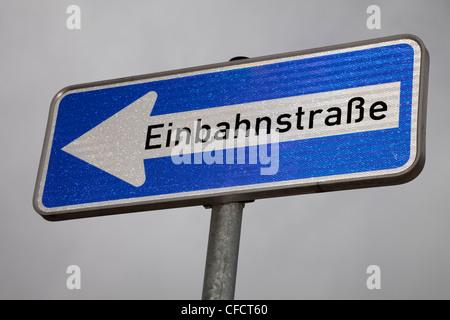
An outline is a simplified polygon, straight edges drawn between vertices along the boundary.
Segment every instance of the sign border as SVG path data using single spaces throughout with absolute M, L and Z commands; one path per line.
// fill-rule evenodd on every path
M 200 205 L 213 205 L 231 202 L 241 202 L 252 201 L 256 199 L 361 188 L 402 184 L 410 181 L 419 175 L 425 164 L 425 146 L 426 108 L 428 89 L 429 54 L 422 41 L 416 36 L 408 34 L 398 35 L 317 48 L 261 57 L 170 71 L 82 84 L 65 87 L 56 94 L 51 103 L 35 188 L 33 199 L 33 206 L 36 211 L 47 220 L 53 221 L 136 212 Z M 410 160 L 403 167 L 392 169 L 387 169 L 388 173 L 369 176 L 365 173 L 365 177 L 345 177 L 349 175 L 322 177 L 323 182 L 307 182 L 316 178 L 295 180 L 264 183 L 252 185 L 252 190 L 245 191 L 246 186 L 238 186 L 215 189 L 209 194 L 204 190 L 162 195 L 115 200 L 51 208 L 46 208 L 42 203 L 42 198 L 58 110 L 59 102 L 67 95 L 73 93 L 168 79 L 214 72 L 236 69 L 244 65 L 253 66 L 268 61 L 272 63 L 292 60 L 301 55 L 303 59 L 310 55 L 317 56 L 337 53 L 341 50 L 348 51 L 352 48 L 362 48 L 377 44 L 386 44 L 390 42 L 402 43 L 415 42 L 414 54 L 416 59 L 417 49 L 420 50 L 420 69 L 416 70 L 416 62 L 414 62 L 413 97 L 418 96 L 417 102 L 413 100 L 413 114 L 415 102 L 417 111 L 416 119 L 412 118 L 412 123 L 416 122 L 416 131 L 412 130 L 411 145 L 415 142 L 416 149 L 412 151 Z M 414 78 L 418 72 L 418 79 Z M 414 90 L 420 91 L 415 94 Z

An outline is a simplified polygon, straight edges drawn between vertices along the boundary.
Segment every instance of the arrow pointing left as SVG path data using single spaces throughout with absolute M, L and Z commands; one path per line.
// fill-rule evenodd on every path
M 140 146 L 145 139 L 146 133 L 146 124 L 157 98 L 157 92 L 151 91 L 135 101 L 120 111 L 98 125 L 69 144 L 62 148 L 62 150 L 102 170 L 107 172 L 128 183 L 136 187 L 143 185 L 146 179 L 142 152 L 146 151 Z M 128 120 L 124 124 L 124 119 Z

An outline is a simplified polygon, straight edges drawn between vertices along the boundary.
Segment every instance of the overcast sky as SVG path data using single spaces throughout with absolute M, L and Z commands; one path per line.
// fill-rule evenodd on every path
M 424 170 L 414 181 L 403 185 L 260 200 L 246 205 L 244 211 L 235 299 L 379 299 L 450 298 L 450 234 L 449 160 L 450 154 L 449 102 L 450 46 L 450 0 L 420 1 L 369 1 L 351 0 L 329 1 L 183 1 L 34 1 L 0 0 L 0 136 L 2 148 L 0 190 L 1 197 L 0 224 L 0 299 L 200 299 L 201 295 L 211 210 L 193 207 L 49 223 L 33 210 L 32 199 L 50 103 L 54 95 L 62 88 L 69 85 L 223 62 L 237 55 L 256 57 L 405 33 L 415 34 L 423 40 L 431 55 L 427 126 L 427 158 Z M 381 267 L 382 290 L 368 290 L 366 268 L 375 264 Z M 81 9 L 81 30 L 70 30 L 66 27 L 67 7 L 76 3 Z M 381 7 L 381 30 L 368 30 L 366 7 L 375 3 Z M 68 290 L 66 268 L 73 264 L 81 267 L 81 290 Z

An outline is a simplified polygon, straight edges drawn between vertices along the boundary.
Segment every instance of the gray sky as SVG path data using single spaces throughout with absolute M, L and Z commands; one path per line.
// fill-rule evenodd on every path
M 199 299 L 201 295 L 209 225 L 210 211 L 200 207 L 193 207 L 60 222 L 47 222 L 32 209 L 32 197 L 51 99 L 59 90 L 68 85 L 222 62 L 238 55 L 255 57 L 404 33 L 416 34 L 423 40 L 431 55 L 427 128 L 427 160 L 422 174 L 410 183 L 396 186 L 259 200 L 245 207 L 242 230 L 236 292 L 236 299 L 330 299 L 450 298 L 450 254 L 449 249 L 450 201 L 446 180 L 450 178 L 448 162 L 450 155 L 448 91 L 450 68 L 450 43 L 448 39 L 450 2 L 445 0 L 425 1 L 367 1 L 351 0 L 329 1 L 181 1 L 34 1 L 0 0 L 0 136 L 2 149 L 0 189 L 2 208 L 0 215 L 0 299 Z M 370 291 L 366 286 L 366 268 L 373 264 L 380 266 L 382 289 Z M 73 263 L 81 267 L 82 290 L 68 290 L 66 268 Z M 381 30 L 368 30 L 366 7 L 375 3 L 381 7 Z M 72 3 L 81 7 L 81 30 L 68 30 L 66 9 Z

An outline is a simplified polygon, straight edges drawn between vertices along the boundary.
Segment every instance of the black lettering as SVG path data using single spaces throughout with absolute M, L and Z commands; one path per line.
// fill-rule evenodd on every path
M 301 123 L 302 119 L 302 116 L 306 114 L 305 113 L 302 109 L 302 107 L 298 107 L 298 112 L 296 113 L 297 117 L 297 129 L 299 130 L 303 130 L 304 128 Z
M 290 118 L 291 116 L 291 114 L 283 114 L 277 117 L 277 124 L 280 126 L 285 126 L 285 128 L 281 128 L 279 127 L 275 130 L 281 133 L 283 133 L 289 131 L 291 128 L 291 122 L 287 120 L 283 121 L 283 118 Z
M 371 105 L 370 110 L 370 117 L 374 120 L 380 120 L 386 117 L 386 115 L 385 114 L 377 115 L 375 113 L 388 111 L 387 110 L 387 105 L 385 102 L 381 101 L 378 101 Z
M 178 145 L 180 141 L 180 137 L 182 131 L 186 132 L 186 145 L 190 144 L 191 132 L 191 130 L 187 127 L 183 127 L 185 128 L 177 128 L 176 137 L 175 145 Z
M 171 135 L 172 131 L 171 127 L 168 131 L 166 142 L 166 147 L 170 147 Z M 172 127 L 173 123 L 169 123 L 169 125 L 167 126 Z
M 340 125 L 341 123 L 341 119 L 342 113 L 341 109 L 336 107 L 334 107 L 327 109 L 327 111 L 328 113 L 335 112 L 335 114 L 332 114 L 328 115 L 325 119 L 325 124 L 328 126 Z
M 215 133 L 214 138 L 216 140 L 221 140 L 228 139 L 228 135 L 230 128 L 230 124 L 226 122 L 221 122 L 217 124 L 217 127 L 225 127 L 224 129 L 220 129 Z
M 159 124 L 155 125 L 149 125 L 147 130 L 147 134 L 145 148 L 147 150 L 152 149 L 161 148 L 161 144 L 151 145 L 150 144 L 150 140 L 153 138 L 159 138 L 162 136 L 159 134 L 151 134 L 152 129 L 156 128 L 160 128 L 164 127 L 164 124 Z
M 256 119 L 256 124 L 255 129 L 256 135 L 259 135 L 260 125 L 262 121 L 265 121 L 266 123 L 266 130 L 267 134 L 270 134 L 271 130 L 271 121 L 270 117 L 261 117 Z
M 309 122 L 309 129 L 312 129 L 313 127 L 314 122 L 314 118 L 315 114 L 322 113 L 323 110 L 322 109 L 318 109 L 316 110 L 312 110 L 310 111 Z
M 204 143 L 209 140 L 210 136 L 210 132 L 211 128 L 209 125 L 201 125 L 201 119 L 198 119 L 197 122 L 195 137 L 195 143 L 199 143 L 200 142 Z M 206 137 L 201 139 L 200 136 L 202 130 L 206 130 Z
M 250 125 L 250 121 L 246 119 L 241 120 L 240 118 L 241 114 L 239 112 L 236 116 L 235 127 L 235 139 L 239 138 L 238 137 L 239 127 L 243 124 L 245 125 L 246 129 L 246 137 L 250 136 L 249 135 Z
M 356 105 L 355 104 L 355 109 L 359 109 L 359 116 L 356 120 L 355 118 L 355 123 L 362 121 L 364 117 L 364 108 L 362 107 L 365 101 L 362 97 L 356 97 L 349 100 L 347 108 L 347 124 L 350 124 L 351 122 L 352 116 L 352 112 L 353 102 L 357 101 L 360 103 Z

